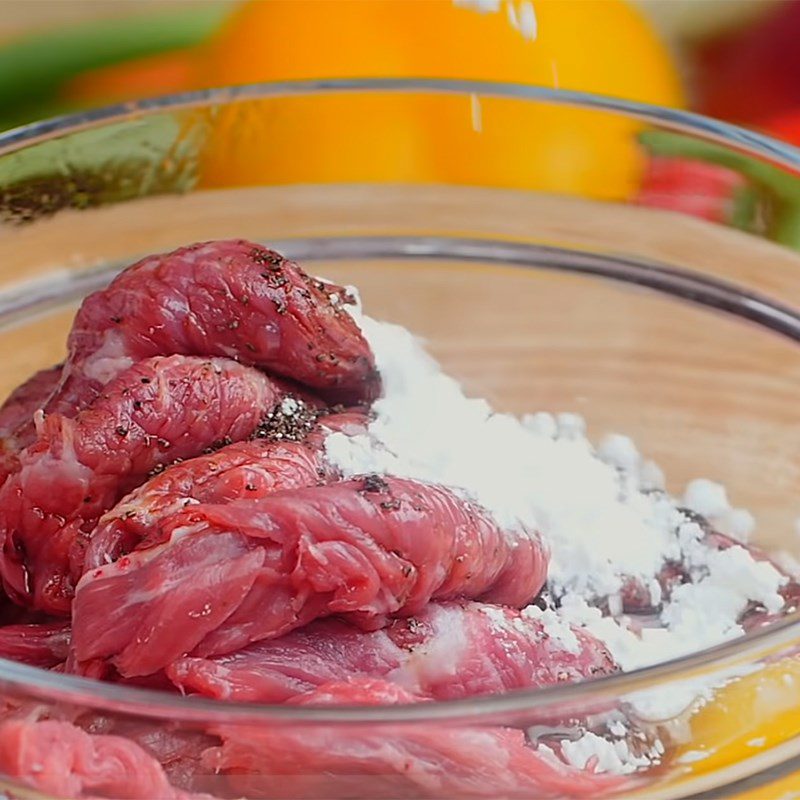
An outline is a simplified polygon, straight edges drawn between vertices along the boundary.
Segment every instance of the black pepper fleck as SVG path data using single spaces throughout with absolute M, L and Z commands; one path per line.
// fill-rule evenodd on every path
M 268 249 L 256 248 L 251 251 L 250 255 L 252 259 L 256 264 L 274 269 L 280 268 L 285 260 L 281 255 Z
M 712 532 L 711 526 L 706 517 L 688 508 L 680 507 L 677 509 L 684 518 L 689 522 L 697 524 L 702 529 L 703 533 L 707 535 Z
M 252 438 L 276 441 L 302 441 L 315 426 L 317 419 L 317 412 L 309 407 L 303 400 L 287 396 L 279 403 L 264 417 L 254 433 Z
M 364 477 L 362 485 L 361 491 L 367 493 L 383 493 L 389 491 L 389 486 L 385 479 L 381 476 L 376 474 L 371 474 Z

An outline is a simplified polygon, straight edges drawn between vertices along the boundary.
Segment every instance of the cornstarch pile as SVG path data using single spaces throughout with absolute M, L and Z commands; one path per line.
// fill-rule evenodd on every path
M 487 508 L 503 527 L 540 531 L 552 552 L 545 607 L 533 606 L 524 612 L 540 619 L 550 635 L 568 645 L 574 637 L 569 625 L 581 626 L 604 642 L 625 672 L 710 647 L 744 633 L 738 621 L 747 609 L 756 605 L 771 613 L 780 611 L 785 602 L 779 591 L 788 579 L 769 562 L 759 561 L 741 544 L 755 527 L 748 511 L 731 507 L 723 487 L 704 479 L 691 482 L 680 500 L 667 494 L 660 468 L 642 458 L 631 439 L 620 435 L 607 436 L 596 448 L 587 440 L 583 419 L 573 414 L 534 413 L 521 418 L 494 412 L 485 400 L 466 397 L 456 380 L 444 374 L 417 338 L 400 326 L 376 321 L 356 310 L 354 314 L 372 348 L 384 382 L 384 396 L 373 404 L 374 418 L 365 434 L 349 437 L 337 432 L 326 438 L 326 457 L 347 476 L 375 472 L 447 485 Z M 624 758 L 624 746 L 590 738 L 573 743 L 565 752 L 579 764 L 590 751 L 602 763 L 623 771 L 638 764 L 637 758 Z M 705 520 L 731 539 L 725 549 L 708 543 Z M 640 613 L 627 613 L 626 604 L 633 586 L 640 601 Z M 665 575 L 679 567 L 682 577 L 664 593 Z

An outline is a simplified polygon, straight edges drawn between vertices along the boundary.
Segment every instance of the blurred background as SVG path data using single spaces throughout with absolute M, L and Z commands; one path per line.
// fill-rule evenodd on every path
M 800 0 L 244 0 L 0 0 L 0 130 L 62 113 L 134 99 L 208 87 L 262 81 L 333 77 L 425 76 L 513 81 L 586 91 L 692 110 L 761 130 L 800 146 Z M 775 176 L 738 159 L 730 150 L 720 151 L 676 138 L 643 135 L 636 146 L 648 155 L 644 163 L 618 135 L 604 143 L 603 158 L 619 164 L 636 159 L 635 179 L 618 185 L 601 171 L 581 173 L 579 187 L 559 178 L 566 191 L 610 199 L 624 198 L 746 228 L 762 226 L 756 194 L 765 190 L 781 204 L 783 219 L 800 220 L 800 199 Z M 800 246 L 800 225 L 782 225 L 784 243 Z M 263 157 L 263 142 L 254 142 L 242 163 Z M 600 142 L 606 130 L 588 125 L 580 135 Z M 515 148 L 507 147 L 509 184 L 514 184 Z M 343 105 L 331 109 L 329 137 L 335 135 L 335 114 L 347 113 Z M 480 128 L 480 107 L 476 102 L 471 126 Z M 485 169 L 501 174 L 505 166 L 496 161 Z M 443 158 L 459 159 L 463 154 L 449 152 Z

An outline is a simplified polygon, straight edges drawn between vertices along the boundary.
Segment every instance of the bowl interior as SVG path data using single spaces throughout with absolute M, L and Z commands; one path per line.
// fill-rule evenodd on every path
M 761 143 L 741 170 L 767 185 L 744 231 L 632 203 L 645 163 L 640 134 L 682 131 L 708 156 L 707 139 L 722 136 L 713 121 L 670 120 L 670 112 L 631 113 L 611 100 L 570 97 L 523 87 L 505 87 L 506 98 L 482 96 L 490 88 L 441 82 L 431 91 L 382 92 L 388 82 L 376 82 L 368 92 L 344 95 L 276 88 L 246 89 L 235 103 L 232 90 L 123 114 L 104 123 L 49 136 L 45 129 L 5 137 L 0 144 L 0 343 L 4 356 L 0 394 L 6 393 L 36 370 L 62 360 L 71 318 L 82 297 L 107 283 L 116 271 L 146 254 L 201 240 L 238 236 L 262 241 L 305 263 L 309 271 L 360 289 L 367 314 L 403 324 L 426 340 L 431 351 L 473 396 L 486 396 L 497 410 L 521 414 L 534 411 L 571 412 L 585 416 L 592 439 L 614 431 L 632 436 L 644 456 L 659 462 L 675 495 L 693 478 L 706 477 L 726 485 L 731 503 L 755 514 L 757 543 L 800 555 L 795 523 L 799 515 L 800 429 L 794 418 L 800 372 L 800 254 L 790 244 L 791 218 L 772 190 L 796 189 L 797 176 L 770 163 L 771 155 L 784 156 L 778 144 Z M 78 704 L 114 716 L 116 706 L 92 687 L 74 691 L 16 675 L 7 661 L 0 681 L 10 697 L 44 700 L 55 710 Z M 789 759 L 800 745 L 795 739 L 771 749 L 691 784 L 697 791 Z M 171 705 L 129 698 L 135 717 L 163 726 Z M 680 688 L 682 664 L 642 677 L 642 688 Z M 529 726 L 537 717 L 524 703 L 510 700 L 498 724 Z M 684 797 L 688 789 L 660 785 L 663 772 L 648 773 L 642 797 Z M 768 648 L 788 647 L 789 627 L 756 654 L 759 642 L 725 661 L 764 659 Z M 750 143 L 742 131 L 713 156 L 730 167 Z M 202 727 L 203 713 L 181 699 L 177 725 Z M 712 657 L 692 674 L 725 668 Z M 587 685 L 580 699 L 612 690 Z M 15 137 L 37 139 L 15 152 Z
M 360 288 L 368 314 L 403 324 L 427 340 L 431 350 L 472 395 L 486 396 L 497 409 L 520 414 L 535 410 L 584 414 L 594 439 L 613 431 L 627 434 L 666 471 L 669 489 L 679 494 L 688 480 L 704 476 L 727 485 L 732 504 L 752 510 L 758 522 L 757 540 L 769 546 L 794 549 L 793 523 L 800 512 L 793 490 L 800 474 L 800 428 L 793 424 L 800 363 L 791 316 L 778 302 L 753 296 L 752 264 L 770 254 L 787 291 L 794 291 L 796 256 L 741 234 L 661 212 L 573 199 L 555 207 L 528 193 L 450 187 L 317 187 L 205 191 L 185 198 L 159 197 L 88 212 L 67 212 L 10 236 L 0 243 L 10 257 L 5 264 L 4 324 L 0 337 L 6 356 L 1 388 L 7 392 L 33 370 L 61 360 L 68 326 L 81 295 L 108 282 L 113 271 L 149 251 L 200 239 L 237 234 L 266 241 L 307 263 L 311 271 Z M 663 237 L 682 237 L 681 259 L 660 260 L 654 273 L 654 244 L 622 255 L 618 250 L 622 236 L 645 225 Z M 602 217 L 605 243 L 592 230 L 568 229 L 566 223 Z M 719 249 L 714 264 L 722 277 L 708 267 L 708 236 Z M 733 287 L 699 282 L 722 279 Z M 20 274 L 29 278 L 20 289 Z

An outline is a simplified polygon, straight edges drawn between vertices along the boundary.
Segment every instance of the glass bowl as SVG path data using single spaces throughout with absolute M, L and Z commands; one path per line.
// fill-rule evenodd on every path
M 35 370 L 59 361 L 72 314 L 81 298 L 140 255 L 198 240 L 240 236 L 268 242 L 328 278 L 360 286 L 367 311 L 420 333 L 447 370 L 501 411 L 572 411 L 586 416 L 591 436 L 623 431 L 664 468 L 673 493 L 701 475 L 726 484 L 733 504 L 750 509 L 759 523 L 754 539 L 762 547 L 798 554 L 795 521 L 800 514 L 800 432 L 795 409 L 800 376 L 799 152 L 753 133 L 691 114 L 536 87 L 437 80 L 339 80 L 223 89 L 136 103 L 36 124 L 0 135 L 0 319 L 5 393 Z M 7 706 L 78 723 L 91 733 L 120 733 L 159 753 L 179 789 L 228 797 L 532 797 L 538 794 L 508 782 L 508 766 L 491 751 L 492 735 L 554 736 L 564 718 L 585 721 L 612 708 L 672 741 L 660 763 L 610 791 L 615 797 L 780 797 L 800 785 L 800 691 L 795 685 L 800 625 L 792 616 L 745 637 L 670 663 L 581 684 L 438 704 L 361 708 L 296 708 L 219 702 L 104 684 L 0 660 L 0 691 Z M 743 213 L 686 214 L 707 202 L 709 189 L 692 182 L 648 199 L 638 188 L 656 156 L 714 163 L 730 189 L 722 204 L 742 201 Z M 418 759 L 341 773 L 323 759 L 315 766 L 292 760 L 293 742 L 315 742 L 321 754 L 352 743 L 367 749 L 415 746 Z M 248 737 L 273 736 L 247 774 L 218 774 L 193 760 L 221 725 Z M 427 758 L 439 759 L 453 737 L 468 737 L 479 781 L 453 789 L 453 764 L 431 773 L 416 769 Z M 0 753 L 1 785 L 8 793 L 30 796 L 62 784 L 39 781 L 34 788 L 19 782 Z M 650 697 L 676 699 L 675 717 L 659 720 L 641 711 Z M 693 686 L 729 683 L 710 700 L 699 700 Z M 112 784 L 85 788 L 86 795 L 119 797 Z M 578 784 L 559 791 L 563 797 L 585 796 Z

